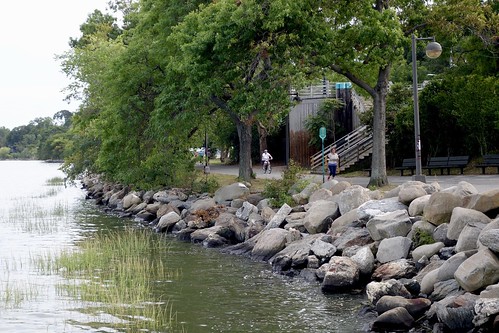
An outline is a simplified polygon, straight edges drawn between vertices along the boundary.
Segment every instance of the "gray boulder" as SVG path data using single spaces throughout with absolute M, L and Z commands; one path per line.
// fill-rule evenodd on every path
M 309 183 L 301 192 L 296 194 L 292 195 L 293 200 L 298 204 L 302 205 L 307 203 L 311 195 L 321 187 L 316 183 Z
M 158 224 L 157 224 L 155 229 L 160 232 L 165 231 L 167 232 L 171 230 L 176 223 L 181 219 L 179 215 L 175 212 L 171 212 L 162 216 L 159 220 Z
M 400 281 L 393 279 L 380 282 L 371 282 L 367 284 L 366 289 L 366 294 L 368 299 L 372 304 L 376 304 L 380 298 L 386 295 L 397 296 L 401 296 L 405 298 L 411 298 L 411 294 Z
M 291 213 L 292 209 L 289 205 L 285 204 L 283 204 L 276 214 L 274 214 L 271 219 L 265 227 L 265 230 L 273 229 L 274 228 L 278 228 L 283 222 L 288 215 L 290 213 Z
M 412 224 L 406 209 L 402 210 L 398 210 L 390 212 L 377 215 L 369 220 L 366 225 L 367 229 L 368 229 L 372 239 L 376 241 L 386 238 L 390 238 L 398 236 L 406 236 L 412 228 Z
M 391 238 L 384 239 L 379 243 L 378 251 L 376 257 L 380 263 L 384 263 L 392 261 L 399 259 L 407 258 L 410 249 L 412 244 L 411 240 L 405 237 L 399 236 Z
M 463 229 L 468 223 L 475 222 L 486 224 L 490 222 L 490 218 L 484 214 L 478 211 L 461 207 L 457 207 L 452 211 L 452 215 L 448 226 L 447 237 L 450 239 L 457 240 Z
M 428 203 L 431 196 L 432 195 L 428 194 L 414 199 L 410 204 L 408 210 L 410 216 L 419 216 L 423 215 L 424 209 Z
M 350 289 L 356 286 L 359 280 L 360 272 L 359 268 L 356 262 L 351 259 L 352 258 L 333 256 L 327 266 L 326 272 L 322 282 L 321 289 L 326 292 L 342 292 Z
M 332 201 L 320 200 L 312 203 L 304 219 L 304 226 L 309 234 L 313 234 L 326 232 L 329 228 L 333 221 L 339 214 L 338 208 L 338 204 Z
M 496 253 L 499 253 L 499 229 L 490 229 L 480 233 L 479 237 L 479 241 L 483 246 Z
M 335 253 L 337 251 L 336 247 L 332 244 L 328 242 L 326 242 L 321 239 L 316 239 L 313 243 L 310 248 L 310 252 L 312 252 L 317 258 L 322 259 L 328 259 L 332 257 Z
M 412 256 L 414 261 L 418 261 L 424 256 L 428 258 L 429 258 L 440 251 L 439 250 L 445 246 L 442 242 L 437 242 L 435 243 L 422 245 L 416 248 L 412 251 Z
M 460 197 L 451 193 L 441 192 L 437 192 L 432 194 L 427 205 L 425 206 L 423 215 L 424 219 L 437 226 L 443 223 L 449 223 L 452 213 L 452 212 L 455 207 L 459 207 L 463 205 L 463 199 Z
M 398 307 L 402 307 L 406 309 L 412 317 L 417 318 L 423 315 L 426 310 L 430 308 L 431 304 L 430 300 L 423 298 L 408 299 L 401 296 L 397 296 L 385 295 L 379 299 L 379 300 L 376 304 L 376 311 L 380 314 L 385 313 L 385 312 Z
M 332 197 L 332 192 L 328 189 L 324 188 L 320 188 L 311 194 L 308 201 L 310 203 L 321 200 L 330 200 Z
M 398 200 L 403 203 L 407 205 L 408 205 L 414 200 L 417 198 L 427 195 L 427 193 L 424 189 L 423 186 L 424 182 L 420 184 L 412 184 L 404 186 L 400 189 L 398 196 Z
M 343 233 L 346 229 L 354 223 L 358 221 L 357 209 L 353 209 L 345 214 L 338 217 L 333 221 L 327 234 L 334 235 Z
M 258 213 L 258 208 L 252 204 L 246 201 L 245 200 L 242 205 L 236 212 L 236 217 L 242 220 L 247 221 L 252 213 Z
M 399 201 L 396 197 L 384 199 L 367 201 L 358 207 L 358 216 L 359 220 L 366 222 L 378 215 L 395 211 L 402 210 L 407 210 L 407 206 Z
M 365 246 L 360 249 L 352 256 L 350 258 L 357 263 L 358 266 L 361 274 L 366 275 L 370 274 L 373 270 L 375 262 L 375 259 L 373 254 L 371 250 L 368 246 Z
M 476 222 L 468 222 L 464 227 L 460 234 L 455 247 L 455 252 L 460 252 L 477 249 L 477 243 L 479 235 L 482 230 L 485 226 L 485 224 Z
M 344 190 L 338 194 L 337 201 L 339 206 L 340 214 L 342 215 L 352 210 L 353 209 L 357 208 L 366 202 L 370 200 L 369 190 L 359 185 L 352 185 Z
M 283 229 L 277 228 L 262 231 L 256 243 L 251 251 L 251 257 L 257 260 L 261 260 L 266 261 L 279 252 L 285 248 L 286 244 L 286 238 L 289 232 Z
M 499 260 L 494 253 L 487 249 L 483 249 L 478 252 L 467 259 L 459 266 L 454 275 L 455 279 L 463 289 L 471 292 L 495 283 L 499 282 Z
M 497 189 L 490 190 L 479 194 L 475 194 L 470 196 L 467 204 L 467 208 L 473 209 L 485 213 L 499 208 L 499 188 L 495 188 Z
M 237 182 L 220 188 L 216 191 L 214 195 L 214 199 L 216 203 L 220 203 L 244 197 L 250 194 L 250 190 L 244 183 Z

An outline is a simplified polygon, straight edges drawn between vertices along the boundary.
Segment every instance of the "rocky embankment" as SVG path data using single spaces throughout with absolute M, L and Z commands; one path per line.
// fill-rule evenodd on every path
M 241 182 L 221 188 L 213 195 L 190 195 L 179 189 L 156 191 L 131 191 L 125 187 L 102 183 L 96 178 L 86 178 L 83 182 L 89 197 L 123 216 L 133 217 L 158 232 L 172 233 L 180 240 L 201 244 L 205 247 L 217 247 L 226 252 L 269 262 L 276 273 L 296 276 L 319 282 L 324 293 L 347 292 L 360 289 L 365 292 L 375 316 L 371 326 L 371 331 L 454 332 L 499 332 L 499 188 L 480 194 L 473 185 L 465 182 L 444 190 L 436 183 L 431 184 L 409 181 L 386 193 L 343 182 L 332 181 L 324 184 L 311 183 L 302 191 L 293 195 L 296 205 L 271 208 L 268 199 L 253 193 Z

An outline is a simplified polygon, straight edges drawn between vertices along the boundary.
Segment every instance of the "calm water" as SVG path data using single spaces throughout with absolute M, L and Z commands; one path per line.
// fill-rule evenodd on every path
M 55 256 L 65 249 L 76 247 L 75 243 L 101 229 L 123 229 L 124 221 L 111 216 L 104 215 L 89 202 L 84 200 L 84 194 L 79 188 L 49 185 L 46 180 L 63 176 L 55 163 L 2 161 L 0 165 L 0 332 L 122 332 L 112 328 L 113 313 L 90 313 L 91 305 L 58 293 L 58 287 L 65 282 L 63 277 L 56 273 L 42 273 L 35 263 L 37 258 Z M 356 316 L 363 296 L 339 295 L 324 295 L 320 290 L 319 285 L 272 274 L 268 265 L 202 248 L 196 245 L 179 242 L 169 237 L 151 234 L 155 241 L 164 243 L 164 251 L 150 255 L 160 256 L 167 267 L 180 270 L 180 277 L 172 281 L 157 283 L 156 297 L 147 302 L 168 301 L 185 331 L 191 333 L 242 332 L 360 332 L 365 324 Z M 165 281 L 162 277 L 151 276 L 152 281 Z

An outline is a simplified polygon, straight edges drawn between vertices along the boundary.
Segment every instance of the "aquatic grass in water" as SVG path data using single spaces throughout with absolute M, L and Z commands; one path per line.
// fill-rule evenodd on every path
M 37 287 L 33 284 L 28 282 L 20 283 L 13 283 L 8 280 L 6 281 L 0 281 L 0 308 L 9 309 L 13 309 L 20 308 L 23 303 L 27 301 L 32 301 L 38 297 L 39 291 Z
M 156 236 L 145 231 L 129 228 L 123 232 L 115 231 L 104 233 L 99 233 L 92 237 L 81 242 L 76 251 L 70 250 L 64 252 L 57 258 L 55 267 L 68 281 L 60 287 L 60 292 L 75 299 L 100 305 L 99 310 L 120 319 L 106 325 L 112 325 L 115 329 L 138 330 L 159 332 L 183 330 L 175 326 L 175 315 L 168 301 L 162 299 L 163 295 L 156 295 L 155 288 L 158 278 L 164 281 L 179 278 L 179 272 L 169 270 L 164 264 L 160 257 L 155 254 L 164 250 L 165 242 L 160 242 Z

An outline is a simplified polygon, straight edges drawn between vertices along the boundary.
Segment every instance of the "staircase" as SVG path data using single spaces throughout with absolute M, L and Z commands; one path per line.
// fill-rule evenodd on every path
M 336 145 L 336 150 L 340 158 L 340 170 L 344 170 L 348 168 L 371 154 L 372 152 L 373 141 L 371 132 L 366 125 L 359 127 L 350 133 L 324 148 L 324 165 L 327 166 L 327 162 L 326 157 L 332 146 Z M 322 173 L 322 150 L 311 157 L 311 172 L 317 172 Z

